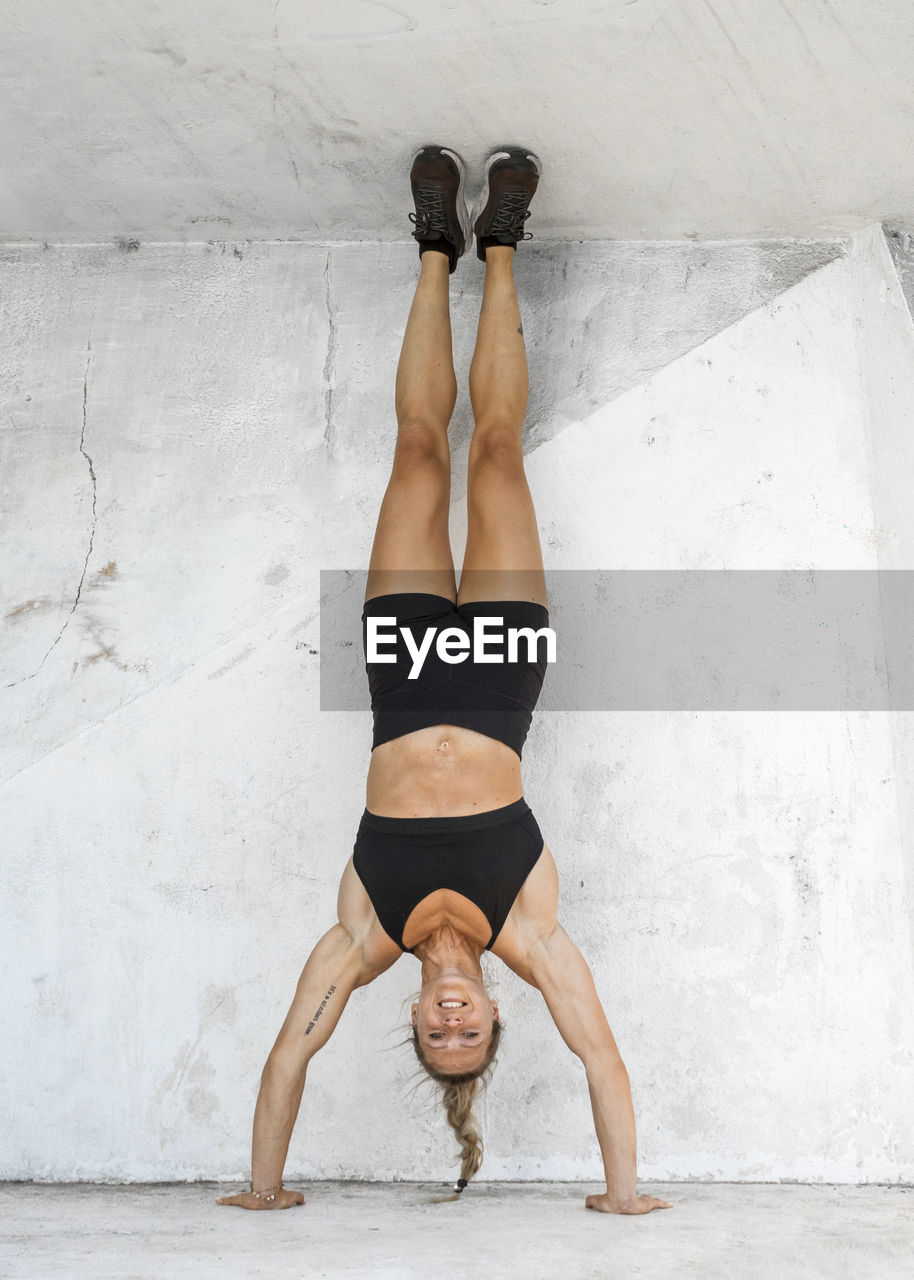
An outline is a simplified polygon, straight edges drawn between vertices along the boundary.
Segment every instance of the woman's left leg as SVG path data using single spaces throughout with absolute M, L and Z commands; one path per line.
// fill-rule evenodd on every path
M 448 530 L 450 491 L 450 457 L 447 430 L 458 391 L 453 367 L 449 301 L 449 261 L 446 255 L 432 249 L 422 254 L 420 273 L 405 332 L 397 371 L 395 396 L 398 431 L 390 479 L 379 511 L 366 584 L 366 599 L 394 592 L 427 592 L 456 599 L 456 584 Z
M 465 556 L 458 594 L 458 604 L 494 600 L 529 600 L 547 606 L 546 586 L 535 509 L 524 471 L 522 431 L 528 396 L 528 374 L 522 325 L 513 276 L 514 248 L 491 245 L 486 249 L 486 278 L 475 351 L 470 372 L 470 395 L 476 424 L 469 451 L 467 488 L 468 530 Z

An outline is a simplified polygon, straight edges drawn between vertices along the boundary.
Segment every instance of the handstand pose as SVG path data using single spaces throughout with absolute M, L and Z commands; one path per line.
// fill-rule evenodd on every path
M 251 1190 L 217 1202 L 258 1210 L 304 1204 L 303 1193 L 282 1187 L 282 1173 L 311 1058 L 329 1039 L 353 990 L 374 980 L 408 950 L 421 961 L 421 992 L 412 1007 L 412 1042 L 422 1066 L 443 1088 L 447 1117 L 462 1147 L 458 1194 L 481 1165 L 482 1145 L 472 1115 L 473 1096 L 494 1060 L 501 1032 L 498 1007 L 486 992 L 479 958 L 488 949 L 542 994 L 563 1040 L 584 1063 L 606 1180 L 606 1192 L 586 1197 L 589 1209 L 638 1215 L 669 1204 L 637 1192 L 635 1123 L 628 1076 L 586 962 L 556 918 L 559 874 L 523 794 L 520 755 L 546 669 L 540 641 L 525 661 L 457 665 L 429 651 L 418 681 L 408 679 L 409 657 L 368 666 L 375 726 L 364 813 L 338 890 L 338 922 L 316 944 L 300 977 L 293 1002 L 264 1067 L 254 1118 Z M 411 174 L 421 266 L 396 375 L 397 440 L 389 483 L 381 505 L 369 567 L 362 621 L 364 642 L 371 619 L 393 618 L 420 643 L 425 632 L 450 629 L 453 654 L 470 635 L 475 617 L 493 617 L 536 632 L 548 624 L 546 588 L 535 512 L 524 470 L 521 435 L 529 390 L 525 346 L 513 275 L 513 257 L 541 171 L 536 157 L 514 146 L 494 153 L 487 161 L 484 189 L 470 216 L 463 200 L 464 166 L 456 152 L 431 145 L 417 152 Z M 447 430 L 456 399 L 449 312 L 449 278 L 474 231 L 487 276 L 469 384 L 475 429 L 468 453 L 468 540 L 458 592 L 448 533 L 450 459 Z

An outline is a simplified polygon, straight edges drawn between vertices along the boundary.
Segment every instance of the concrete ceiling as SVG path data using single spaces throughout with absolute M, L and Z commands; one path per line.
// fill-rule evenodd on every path
M 434 139 L 458 148 L 477 175 L 488 148 L 504 141 L 523 142 L 539 151 L 546 171 L 529 227 L 543 239 L 828 238 L 876 221 L 914 232 L 913 94 L 914 8 L 910 0 L 400 0 L 148 0 L 0 0 L 0 240 L 62 241 L 255 239 L 402 240 L 409 234 L 406 170 L 414 146 Z

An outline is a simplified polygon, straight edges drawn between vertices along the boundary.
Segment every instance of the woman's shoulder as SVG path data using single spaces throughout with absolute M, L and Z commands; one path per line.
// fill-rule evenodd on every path
M 495 955 L 526 980 L 530 982 L 528 958 L 531 950 L 556 928 L 559 882 L 557 868 L 551 850 L 544 844 L 540 856 L 528 875 L 515 900 L 504 925 L 491 949 Z
M 358 874 L 350 857 L 343 872 L 339 887 L 337 906 L 338 919 L 361 950 L 366 969 L 371 975 L 364 980 L 369 981 L 391 966 L 404 953 L 400 946 L 388 935 L 381 925 L 369 896 Z

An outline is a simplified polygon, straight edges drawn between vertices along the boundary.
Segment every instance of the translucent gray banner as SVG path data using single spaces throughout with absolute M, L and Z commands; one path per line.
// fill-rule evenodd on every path
M 549 623 L 557 636 L 557 659 L 549 666 L 537 712 L 551 710 L 914 710 L 914 571 L 900 570 L 660 570 L 548 571 Z M 320 705 L 322 710 L 364 710 L 370 705 L 362 644 L 361 615 L 367 572 L 330 569 L 321 573 Z M 417 590 L 416 580 L 406 577 L 396 590 Z M 497 588 L 488 596 L 513 597 Z

